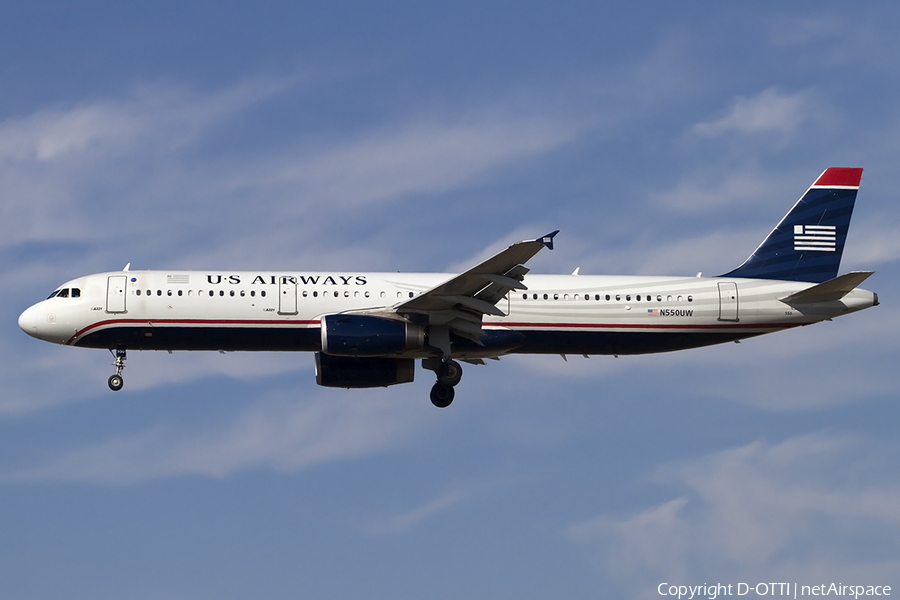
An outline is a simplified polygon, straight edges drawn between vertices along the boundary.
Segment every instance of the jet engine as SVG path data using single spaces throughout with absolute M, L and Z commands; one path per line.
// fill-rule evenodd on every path
M 425 332 L 423 327 L 406 321 L 367 315 L 345 314 L 326 315 L 321 321 L 321 335 L 322 353 L 334 357 L 381 357 L 393 355 L 407 351 L 425 348 Z
M 316 381 L 318 385 L 326 387 L 356 388 L 386 387 L 390 385 L 413 382 L 415 372 L 415 359 L 409 359 L 336 357 L 317 352 L 315 357 Z

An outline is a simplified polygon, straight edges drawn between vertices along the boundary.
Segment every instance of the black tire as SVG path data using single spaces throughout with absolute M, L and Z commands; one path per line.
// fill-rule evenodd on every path
M 437 374 L 437 381 L 441 384 L 453 387 L 457 385 L 461 380 L 463 374 L 463 370 L 461 366 L 457 361 L 449 360 L 442 363 Z
M 452 386 L 444 385 L 440 383 L 436 383 L 433 387 L 430 394 L 430 398 L 433 405 L 438 408 L 447 408 L 452 402 L 456 393 Z
M 124 384 L 123 378 L 119 375 L 113 375 L 109 377 L 108 382 L 109 388 L 113 391 L 117 391 L 121 390 Z

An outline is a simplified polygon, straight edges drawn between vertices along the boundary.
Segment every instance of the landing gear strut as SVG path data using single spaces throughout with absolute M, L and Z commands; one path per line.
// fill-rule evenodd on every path
M 444 360 L 432 359 L 423 360 L 423 366 L 428 369 L 435 371 L 437 377 L 437 381 L 434 385 L 430 394 L 430 398 L 433 405 L 439 408 L 447 408 L 452 402 L 455 395 L 454 387 L 460 382 L 463 373 L 461 365 L 449 358 Z
M 120 391 L 125 383 L 121 375 L 122 371 L 125 367 L 125 362 L 127 357 L 125 349 L 110 349 L 111 354 L 116 358 L 113 364 L 116 368 L 116 373 L 108 378 L 108 382 L 109 388 L 113 391 Z

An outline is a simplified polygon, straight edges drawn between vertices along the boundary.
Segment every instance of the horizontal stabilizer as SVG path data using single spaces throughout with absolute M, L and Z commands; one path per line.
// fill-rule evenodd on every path
M 870 271 L 858 271 L 847 273 L 781 299 L 782 302 L 793 305 L 798 304 L 808 304 L 840 300 L 874 273 Z

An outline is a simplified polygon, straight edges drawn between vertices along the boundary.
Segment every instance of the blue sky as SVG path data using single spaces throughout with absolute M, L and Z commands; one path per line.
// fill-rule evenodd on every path
M 0 250 L 4 296 L 0 329 L 0 596 L 14 598 L 543 598 L 658 597 L 657 585 L 779 581 L 900 586 L 900 445 L 896 438 L 898 383 L 900 213 L 895 192 L 900 143 L 899 8 L 889 3 L 755 3 L 749 6 L 703 3 L 370 3 L 6 3 L 0 23 Z M 659 356 L 611 358 L 514 357 L 467 371 L 452 408 L 438 411 L 428 401 L 430 378 L 420 370 L 415 384 L 368 391 L 318 389 L 309 354 L 131 353 L 122 393 L 108 392 L 109 356 L 103 352 L 50 346 L 27 337 L 16 325 L 17 315 L 68 278 L 122 268 L 454 271 L 465 268 L 512 242 L 561 228 L 554 251 L 540 253 L 530 265 L 541 273 L 694 275 L 723 273 L 742 262 L 819 173 L 830 165 L 866 168 L 841 270 L 875 269 L 865 287 L 878 291 L 882 306 L 832 322 L 731 345 Z

